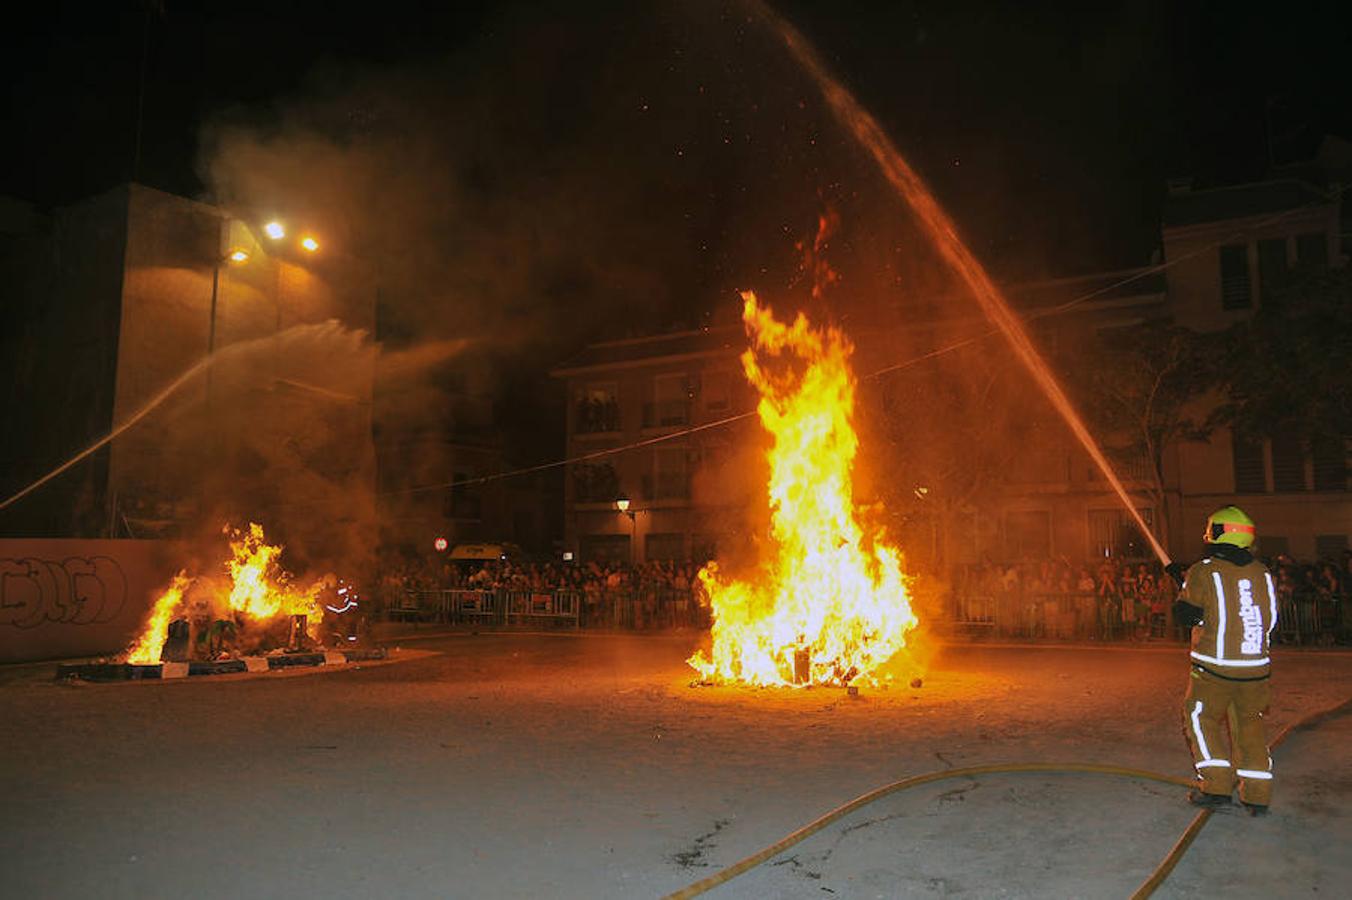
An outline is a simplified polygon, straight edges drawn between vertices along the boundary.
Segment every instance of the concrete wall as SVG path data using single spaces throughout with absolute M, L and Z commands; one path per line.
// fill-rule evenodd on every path
M 5 316 L 0 404 L 0 493 L 7 497 L 77 453 L 108 431 L 114 409 L 113 386 L 119 327 L 118 315 L 127 204 L 127 190 L 117 189 L 44 216 L 31 216 L 0 237 L 0 280 Z M 0 534 L 36 536 L 99 535 L 107 528 L 104 495 L 109 457 L 103 450 L 0 514 Z
M 126 648 L 141 628 L 150 606 L 176 570 L 169 546 L 158 541 L 37 539 L 33 540 L 0 540 L 0 663 L 114 654 Z
M 110 461 L 109 497 L 118 533 L 136 536 L 183 536 L 193 529 L 217 530 L 226 519 L 237 525 L 255 519 L 308 563 L 326 566 L 369 554 L 375 543 L 375 460 L 371 434 L 374 351 L 360 341 L 374 326 L 375 280 L 358 261 L 305 255 L 286 241 L 273 245 L 244 222 L 215 207 L 134 185 L 130 193 L 114 418 L 124 421 L 184 374 L 211 359 L 211 366 L 189 380 L 163 405 L 115 443 Z M 232 263 L 227 256 L 236 249 L 247 252 L 247 260 Z

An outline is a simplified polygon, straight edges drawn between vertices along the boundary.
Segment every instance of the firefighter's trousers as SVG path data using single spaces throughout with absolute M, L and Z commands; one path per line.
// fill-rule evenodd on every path
M 1270 691 L 1268 680 L 1240 681 L 1228 680 L 1195 668 L 1191 672 L 1183 709 L 1184 727 L 1193 755 L 1201 789 L 1208 794 L 1230 795 L 1238 777 L 1240 798 L 1245 803 L 1267 806 L 1270 802 L 1272 787 L 1272 767 L 1265 733 L 1264 716 L 1269 705 Z

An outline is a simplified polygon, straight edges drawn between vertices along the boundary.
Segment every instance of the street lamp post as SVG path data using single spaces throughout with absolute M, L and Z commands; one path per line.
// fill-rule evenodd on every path
M 630 558 L 631 565 L 637 563 L 636 530 L 636 510 L 631 509 L 631 504 L 629 498 L 623 494 L 615 499 L 615 508 L 628 517 L 631 523 L 631 535 Z
M 206 353 L 209 360 L 214 354 L 216 339 L 217 321 L 222 265 L 232 262 L 238 264 L 246 262 L 249 258 L 248 251 L 240 247 L 231 248 L 229 239 L 230 221 L 229 216 L 221 216 L 217 250 L 213 263 L 209 318 L 209 326 Z M 213 372 L 209 361 L 206 371 L 206 399 L 209 407 L 211 401 Z

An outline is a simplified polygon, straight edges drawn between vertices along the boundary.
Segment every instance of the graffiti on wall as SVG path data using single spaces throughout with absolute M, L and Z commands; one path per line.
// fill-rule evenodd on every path
M 75 625 L 91 625 L 111 622 L 122 609 L 128 594 L 127 579 L 120 564 L 107 556 L 72 557 L 60 561 L 37 558 L 0 558 L 0 627 L 33 628 L 47 621 Z

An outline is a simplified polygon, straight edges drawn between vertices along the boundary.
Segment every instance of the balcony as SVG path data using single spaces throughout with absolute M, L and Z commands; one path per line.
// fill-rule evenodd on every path
M 593 400 L 588 400 L 577 403 L 574 434 L 595 434 L 619 432 L 621 428 L 620 406 L 615 400 L 600 402 Z

